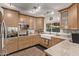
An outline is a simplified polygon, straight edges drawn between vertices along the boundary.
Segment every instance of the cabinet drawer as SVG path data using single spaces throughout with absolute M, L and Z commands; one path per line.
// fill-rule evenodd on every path
M 12 43 L 8 43 L 4 46 L 6 46 L 6 50 L 7 54 L 11 53 L 18 50 L 17 43 L 18 42 L 14 42 Z
M 60 42 L 62 40 L 58 38 L 54 38 L 54 44 L 56 44 Z
M 19 38 L 16 38 L 12 39 L 7 39 L 5 40 L 5 44 L 9 44 L 17 42 L 17 39 Z

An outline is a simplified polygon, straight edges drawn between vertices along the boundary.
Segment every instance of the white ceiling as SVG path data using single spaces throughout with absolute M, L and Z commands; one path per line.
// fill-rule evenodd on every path
M 4 4 L 0 3 L 0 6 L 5 6 L 3 7 L 11 8 L 17 10 L 19 10 L 21 13 L 26 14 L 33 16 L 46 16 L 48 11 L 49 12 L 55 11 L 54 12 L 54 14 L 57 13 L 58 10 L 65 8 L 71 5 L 71 3 L 16 3 L 8 4 Z M 31 13 L 30 11 L 32 11 L 34 6 L 41 7 L 39 11 L 35 13 Z M 50 14 L 51 13 L 49 13 L 49 14 Z

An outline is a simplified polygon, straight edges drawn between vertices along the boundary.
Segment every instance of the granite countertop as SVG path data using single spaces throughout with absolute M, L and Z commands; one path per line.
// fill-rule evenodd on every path
M 54 37 L 62 39 L 66 39 L 71 40 L 73 38 L 66 36 L 71 34 L 69 34 L 60 33 L 58 34 L 40 34 L 42 38 L 45 38 L 50 39 Z
M 66 39 L 71 40 L 73 38 L 62 35 L 52 35 L 52 39 L 54 37 L 62 39 Z
M 79 44 L 70 42 L 69 40 L 65 40 L 61 42 L 56 45 L 55 45 L 51 47 L 44 51 L 49 55 L 54 56 L 79 56 Z
M 19 36 L 14 37 L 4 38 L 8 40 L 10 39 L 14 39 L 19 37 L 23 37 L 27 36 L 25 37 L 30 36 L 39 35 L 37 34 L 29 34 L 31 35 Z

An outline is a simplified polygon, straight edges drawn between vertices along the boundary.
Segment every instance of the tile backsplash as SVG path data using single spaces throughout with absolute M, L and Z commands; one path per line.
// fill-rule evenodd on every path
M 61 30 L 65 33 L 69 33 L 71 34 L 67 36 L 70 38 L 72 38 L 72 33 L 79 33 L 79 29 L 75 30 L 69 29 L 63 29 Z
M 63 32 L 66 33 L 79 33 L 79 29 L 74 30 L 68 29 L 63 29 Z

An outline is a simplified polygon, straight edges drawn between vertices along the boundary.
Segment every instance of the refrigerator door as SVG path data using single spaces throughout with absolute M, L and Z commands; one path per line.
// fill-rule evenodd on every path
M 0 55 L 2 55 L 2 24 L 3 18 L 2 18 L 4 14 L 3 11 L 2 7 L 1 9 L 0 7 Z
M 5 43 L 6 33 L 6 28 L 5 30 L 6 26 L 5 28 L 5 23 L 3 19 L 1 26 L 1 45 L 2 53 L 1 51 L 2 54 L 0 55 L 5 55 L 6 53 L 5 45 L 3 44 L 5 44 L 4 41 Z

